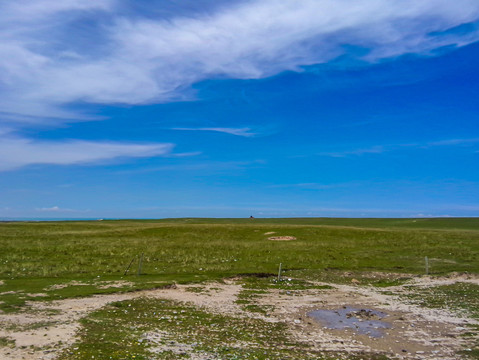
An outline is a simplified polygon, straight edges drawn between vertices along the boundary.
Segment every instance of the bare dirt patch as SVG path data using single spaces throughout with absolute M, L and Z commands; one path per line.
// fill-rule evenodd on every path
M 98 289 L 118 288 L 121 288 L 131 286 L 135 284 L 133 282 L 125 281 L 103 281 L 95 284 Z
M 43 290 L 49 291 L 62 289 L 73 286 L 94 286 L 98 288 L 98 289 L 119 288 L 125 287 L 134 285 L 133 283 L 128 281 L 99 281 L 91 283 L 80 282 L 75 280 L 67 283 L 62 284 L 58 284 L 52 285 Z
M 19 293 L 21 292 L 13 291 L 7 291 L 5 292 L 1 292 L 0 295 L 6 295 Z
M 345 351 L 351 353 L 380 353 L 404 359 L 458 359 L 457 351 L 465 347 L 465 341 L 460 335 L 466 331 L 466 324 L 478 323 L 473 319 L 461 317 L 444 310 L 422 308 L 402 301 L 397 296 L 381 294 L 376 288 L 341 285 L 336 285 L 334 289 L 320 292 L 313 290 L 303 291 L 301 295 L 293 294 L 289 295 L 277 290 L 275 296 L 262 297 L 261 303 L 275 306 L 275 316 L 290 324 L 291 335 L 294 339 L 304 342 L 317 349 L 328 351 Z M 353 328 L 333 329 L 307 315 L 312 311 L 321 309 L 334 311 L 346 307 L 358 309 L 371 309 L 386 314 L 383 321 L 391 326 L 383 330 L 383 336 L 373 337 L 360 333 Z
M 7 360 L 19 359 L 34 360 L 55 359 L 62 350 L 72 345 L 80 328 L 79 319 L 111 302 L 146 297 L 186 302 L 206 311 L 236 317 L 257 317 L 269 322 L 285 322 L 291 338 L 319 351 L 358 354 L 380 354 L 399 359 L 423 359 L 454 360 L 462 358 L 456 352 L 470 345 L 462 335 L 467 331 L 467 325 L 479 323 L 475 319 L 443 309 L 432 309 L 418 306 L 397 295 L 403 292 L 414 291 L 414 287 L 433 286 L 466 281 L 479 284 L 478 276 L 455 275 L 442 278 L 423 277 L 411 279 L 407 284 L 387 288 L 388 292 L 371 286 L 332 285 L 332 289 L 317 289 L 295 290 L 269 289 L 255 298 L 255 304 L 270 309 L 266 314 L 245 311 L 237 302 L 242 287 L 238 281 L 228 280 L 223 283 L 213 283 L 198 285 L 184 285 L 164 289 L 98 296 L 49 302 L 33 302 L 29 304 L 29 312 L 10 314 L 0 314 L 0 336 L 15 341 L 14 347 L 0 347 L 0 358 Z M 381 329 L 381 336 L 371 336 L 357 331 L 352 327 L 334 329 L 310 316 L 311 312 L 317 310 L 337 311 L 346 308 L 356 309 L 345 315 L 357 316 L 359 321 L 367 322 L 374 318 L 373 314 L 381 314 L 381 320 L 389 325 Z M 190 349 L 186 344 L 162 344 L 158 341 L 157 347 L 167 346 L 162 350 L 179 351 L 189 353 Z M 154 342 L 161 334 L 150 332 L 144 336 Z M 193 358 L 198 358 L 198 354 L 191 354 Z
M 269 237 L 268 240 L 277 241 L 287 241 L 296 240 L 296 237 L 292 236 L 272 236 L 274 237 Z
M 446 285 L 450 285 L 454 284 L 458 282 L 468 283 L 472 284 L 479 285 L 479 276 L 475 274 L 465 274 L 453 273 L 449 275 L 442 277 L 435 277 L 425 276 L 413 278 L 409 283 L 415 286 L 424 287 L 439 286 Z
M 44 289 L 46 291 L 57 290 L 66 288 L 72 286 L 87 286 L 91 285 L 91 284 L 78 281 L 73 280 L 75 281 L 67 282 L 69 283 L 51 285 Z
M 44 297 L 49 296 L 45 293 L 28 293 L 24 295 L 27 295 L 25 296 L 34 297 Z

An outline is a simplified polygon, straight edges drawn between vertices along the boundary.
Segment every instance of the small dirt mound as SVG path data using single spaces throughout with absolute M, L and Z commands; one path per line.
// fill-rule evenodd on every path
M 296 240 L 296 237 L 292 236 L 272 236 L 274 237 L 269 237 L 268 240 L 277 241 L 287 241 Z

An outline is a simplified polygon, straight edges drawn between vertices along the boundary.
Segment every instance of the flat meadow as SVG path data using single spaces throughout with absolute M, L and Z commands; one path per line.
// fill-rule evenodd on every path
M 390 350 L 318 349 L 288 335 L 291 331 L 281 318 L 274 322 L 268 321 L 284 303 L 265 303 L 268 296 L 292 295 L 303 296 L 307 291 L 327 292 L 329 288 L 375 289 L 385 296 L 396 296 L 416 306 L 466 314 L 472 322 L 464 334 L 474 341 L 477 335 L 479 285 L 474 282 L 479 272 L 479 218 L 389 219 L 344 219 L 322 218 L 272 219 L 185 219 L 36 222 L 0 222 L 0 306 L 3 328 L 0 337 L 3 358 L 14 359 L 32 352 L 28 358 L 41 359 L 48 350 L 52 358 L 69 359 L 134 359 L 210 358 L 215 359 L 298 359 L 357 358 L 386 359 Z M 75 318 L 74 337 L 55 342 L 21 345 L 20 333 L 58 327 L 62 322 L 53 315 L 59 311 L 53 304 L 101 296 L 113 298 Z M 188 296 L 213 297 L 231 286 L 236 286 L 235 310 L 254 315 L 244 317 L 193 306 Z M 454 356 L 478 358 L 479 350 L 468 343 L 469 348 L 454 348 Z M 451 279 L 452 274 L 470 279 L 438 282 L 433 288 L 421 287 L 419 279 Z M 37 319 L 15 327 L 7 317 L 38 314 Z M 149 312 L 179 319 L 175 322 L 151 323 Z M 138 323 L 131 329 L 109 334 L 107 329 L 115 324 L 133 324 Z M 167 294 L 168 288 L 181 289 L 186 301 Z M 140 295 L 159 291 L 166 297 L 160 301 Z M 250 335 L 267 331 L 271 333 L 270 340 Z M 235 338 L 249 346 L 234 345 L 230 337 Z M 225 337 L 214 330 L 219 328 L 230 333 Z M 173 341 L 182 345 L 177 347 L 167 345 Z M 278 282 L 278 272 L 280 263 L 282 270 Z M 416 283 L 419 287 L 407 292 Z M 290 345 L 271 346 L 278 343 Z M 158 335 L 151 335 L 160 328 Z

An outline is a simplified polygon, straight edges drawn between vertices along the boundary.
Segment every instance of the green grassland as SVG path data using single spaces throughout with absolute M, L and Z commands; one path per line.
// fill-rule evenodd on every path
M 461 230 L 479 230 L 479 218 L 263 218 L 256 218 L 252 220 L 257 224 L 302 225 L 341 226 L 368 228 L 398 228 L 421 229 L 441 229 L 450 230 L 454 229 Z M 170 219 L 163 219 L 162 222 L 182 224 L 251 224 L 252 219 L 234 219 L 224 218 L 220 219 L 202 218 L 174 218 Z M 143 220 L 141 221 L 148 222 L 153 220 Z
M 329 285 L 317 285 L 314 281 L 345 283 L 369 284 L 381 288 L 403 284 L 408 278 L 425 273 L 425 255 L 429 260 L 429 273 L 434 276 L 453 272 L 479 274 L 479 218 L 424 219 L 343 219 L 321 218 L 273 219 L 189 219 L 37 222 L 0 222 L 0 312 L 28 312 L 28 301 L 42 301 L 164 287 L 176 283 L 192 284 L 235 277 L 243 286 L 236 302 L 243 310 L 266 315 L 273 309 L 256 304 L 257 297 L 273 288 L 286 293 L 308 289 L 328 290 Z M 210 358 L 235 359 L 337 359 L 339 354 L 318 353 L 288 339 L 285 325 L 251 318 L 241 318 L 209 313 L 185 303 L 139 298 L 110 304 L 84 317 L 77 343 L 62 352 L 59 359 L 151 359 L 151 348 L 162 346 L 164 351 L 157 353 L 155 359 L 172 359 L 189 358 L 189 350 Z M 478 285 L 456 284 L 436 288 L 409 296 L 409 300 L 428 307 L 446 307 L 465 312 L 478 319 Z M 281 262 L 284 275 L 291 279 L 286 283 L 276 282 L 274 277 Z M 294 236 L 296 241 L 270 241 L 269 236 Z M 143 338 L 151 330 L 164 334 L 160 340 Z M 479 359 L 479 344 L 464 355 Z M 10 338 L 0 338 L 0 346 L 15 347 Z M 369 354 L 367 359 L 387 359 L 383 354 Z M 477 337 L 479 329 L 472 327 L 468 336 Z M 358 359 L 363 357 L 343 354 L 341 358 Z M 101 286 L 123 280 L 118 287 Z M 201 287 L 191 286 L 188 291 L 204 291 Z
M 362 279 L 359 275 L 366 272 L 391 272 L 409 274 L 424 274 L 424 256 L 430 258 L 430 274 L 438 275 L 454 272 L 479 273 L 479 218 L 424 219 L 357 219 L 301 218 L 296 219 L 187 219 L 43 222 L 22 222 L 0 223 L 0 278 L 3 282 L 0 309 L 12 311 L 27 300 L 46 300 L 99 293 L 159 287 L 176 282 L 194 282 L 252 273 L 276 273 L 280 262 L 288 274 L 306 279 L 344 281 L 344 271 Z M 122 288 L 97 289 L 96 283 L 121 279 L 131 281 L 135 285 Z M 293 241 L 270 241 L 265 233 L 274 232 L 274 236 L 289 235 L 297 238 Z M 60 289 L 44 290 L 55 284 L 66 284 L 73 280 L 92 285 L 70 286 Z M 45 293 L 43 298 L 32 298 L 28 293 Z M 143 254 L 141 276 L 137 276 L 141 254 Z M 132 265 L 128 273 L 123 275 L 131 261 Z

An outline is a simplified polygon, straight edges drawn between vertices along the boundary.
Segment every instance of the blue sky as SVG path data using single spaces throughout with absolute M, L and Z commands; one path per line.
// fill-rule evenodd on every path
M 216 217 L 340 216 L 348 217 L 479 216 L 479 2 L 475 0 L 394 0 L 216 1 L 209 0 L 157 1 L 100 0 L 92 2 L 76 0 L 19 0 L 0 4 L 0 218 L 153 218 L 199 216 Z

